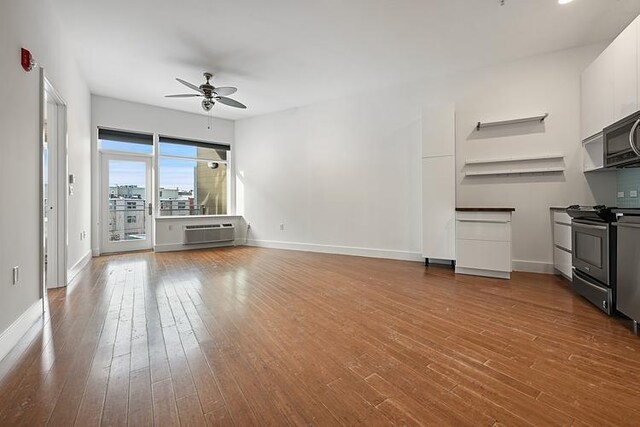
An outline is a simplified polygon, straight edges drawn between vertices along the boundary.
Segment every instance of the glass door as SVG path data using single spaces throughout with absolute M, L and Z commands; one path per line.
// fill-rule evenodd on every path
M 151 249 L 152 245 L 151 232 L 152 210 L 151 157 L 131 155 L 103 154 L 102 159 L 102 252 L 109 253 Z

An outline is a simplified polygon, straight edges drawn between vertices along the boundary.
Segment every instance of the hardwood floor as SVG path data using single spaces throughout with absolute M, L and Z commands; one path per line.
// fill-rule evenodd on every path
M 0 424 L 32 426 L 147 425 L 357 425 L 593 425 L 640 425 L 640 339 L 633 336 L 622 319 L 610 319 L 569 291 L 565 282 L 552 276 L 517 273 L 508 281 L 453 275 L 450 269 L 405 262 L 240 247 L 227 249 L 159 254 L 142 253 L 95 258 L 68 289 L 49 292 L 49 315 L 30 330 L 26 338 L 0 363 Z

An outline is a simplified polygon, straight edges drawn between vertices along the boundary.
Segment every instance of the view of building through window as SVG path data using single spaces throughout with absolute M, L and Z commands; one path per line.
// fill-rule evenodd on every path
M 157 174 L 159 187 L 158 192 L 161 216 L 223 215 L 228 213 L 228 146 L 160 137 L 158 153 L 159 157 Z M 114 241 L 144 238 L 145 228 L 145 208 L 149 194 L 145 188 L 144 175 L 137 169 L 136 162 L 120 161 L 110 163 L 109 183 L 110 240 Z M 136 136 L 125 132 L 100 130 L 105 134 L 105 139 L 100 139 L 100 149 L 104 151 L 127 152 L 137 154 L 153 154 L 153 146 L 147 138 L 152 137 L 140 135 L 140 141 L 136 140 Z
M 109 241 L 138 240 L 146 238 L 146 210 L 145 212 L 147 195 L 145 186 L 146 172 L 144 163 L 137 161 L 109 160 L 109 207 Z
M 205 215 L 220 215 L 227 214 L 227 182 L 228 178 L 227 155 L 227 150 L 206 147 L 204 144 L 192 145 L 165 142 L 161 139 L 159 152 L 160 156 L 159 161 L 160 209 L 160 215 L 166 216 Z

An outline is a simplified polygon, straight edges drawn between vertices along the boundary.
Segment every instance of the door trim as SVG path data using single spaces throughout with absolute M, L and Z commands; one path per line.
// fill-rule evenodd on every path
M 57 221 L 56 225 L 57 229 L 57 249 L 58 273 L 57 282 L 62 286 L 66 286 L 68 282 L 68 189 L 67 185 L 68 167 L 68 137 L 67 104 L 48 78 L 44 68 L 40 66 L 39 70 L 40 92 L 40 108 L 39 121 L 40 129 L 38 166 L 39 172 L 40 224 L 40 245 L 39 249 L 40 263 L 40 278 L 39 282 L 40 296 L 43 300 L 43 310 L 45 310 L 46 283 L 45 274 L 44 197 L 43 181 L 44 177 L 44 164 L 43 160 L 46 124 L 45 123 L 46 95 L 50 96 L 56 104 L 58 109 L 57 114 L 56 156 L 55 160 L 57 169 L 56 186 L 56 202 L 55 206 Z

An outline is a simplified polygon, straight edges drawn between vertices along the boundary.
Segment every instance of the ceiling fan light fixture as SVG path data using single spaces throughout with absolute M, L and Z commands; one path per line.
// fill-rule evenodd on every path
M 207 99 L 203 99 L 201 104 L 202 104 L 203 109 L 208 112 L 209 111 L 212 109 L 215 104 L 215 102 L 211 100 Z
M 558 0 L 558 3 L 561 5 L 567 4 L 572 2 L 574 0 Z

